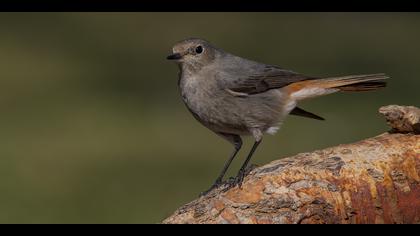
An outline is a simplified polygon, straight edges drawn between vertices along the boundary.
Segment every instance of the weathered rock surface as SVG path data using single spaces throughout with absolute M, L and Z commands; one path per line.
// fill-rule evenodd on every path
M 420 135 L 416 135 L 416 119 L 410 118 L 417 115 L 418 108 L 412 107 L 388 106 L 380 109 L 393 129 L 391 133 L 387 133 L 351 144 L 347 144 L 307 153 L 302 153 L 295 156 L 277 160 L 251 171 L 244 181 L 242 188 L 235 187 L 227 191 L 215 190 L 208 195 L 195 200 L 178 209 L 173 215 L 163 221 L 163 223 L 420 223 Z
M 420 135 L 420 109 L 416 107 L 412 106 L 404 106 L 390 105 L 379 108 L 379 112 L 384 115 L 386 119 L 388 124 L 392 127 L 394 132 L 398 132 L 402 133 L 409 132 L 413 132 Z

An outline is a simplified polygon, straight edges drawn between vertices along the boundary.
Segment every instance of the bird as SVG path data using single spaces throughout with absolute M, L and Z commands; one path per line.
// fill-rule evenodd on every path
M 324 118 L 297 106 L 300 101 L 342 91 L 370 91 L 385 87 L 388 76 L 383 73 L 325 77 L 317 77 L 304 75 L 275 65 L 262 63 L 234 55 L 213 45 L 209 41 L 198 38 L 188 38 L 175 43 L 167 59 L 175 62 L 179 66 L 178 83 L 179 90 L 183 102 L 196 120 L 213 132 L 233 145 L 233 150 L 216 179 L 209 189 L 199 195 L 205 195 L 224 184 L 223 179 L 230 165 L 241 148 L 243 136 L 253 136 L 254 143 L 236 176 L 228 185 L 227 189 L 237 186 L 241 187 L 250 161 L 265 134 L 275 135 L 288 115 L 295 115 L 324 121 Z

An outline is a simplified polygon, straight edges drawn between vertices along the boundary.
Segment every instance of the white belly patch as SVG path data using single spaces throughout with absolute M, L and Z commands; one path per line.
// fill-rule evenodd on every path
M 271 135 L 273 135 L 277 133 L 280 128 L 281 127 L 277 127 L 273 126 L 273 127 L 268 128 L 265 132 Z

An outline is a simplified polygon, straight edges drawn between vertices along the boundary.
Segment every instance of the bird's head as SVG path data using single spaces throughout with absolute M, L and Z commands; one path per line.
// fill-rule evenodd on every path
M 173 46 L 172 50 L 172 54 L 167 57 L 168 60 L 172 60 L 179 64 L 183 67 L 186 66 L 191 69 L 198 70 L 204 66 L 210 64 L 214 59 L 218 50 L 207 41 L 202 39 L 196 38 L 188 38 L 177 43 Z

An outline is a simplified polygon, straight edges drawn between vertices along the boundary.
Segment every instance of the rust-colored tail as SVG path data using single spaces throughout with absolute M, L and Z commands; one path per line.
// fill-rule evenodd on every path
M 353 75 L 327 78 L 311 80 L 300 81 L 287 86 L 286 91 L 290 94 L 293 99 L 297 100 L 301 100 L 314 97 L 325 95 L 336 92 L 341 91 L 369 91 L 378 89 L 387 86 L 385 81 L 388 77 L 384 74 L 369 74 L 367 75 Z
M 385 79 L 390 78 L 384 74 L 369 74 L 367 75 L 354 75 L 338 77 L 328 78 L 323 79 L 319 81 L 323 88 L 335 88 L 341 91 L 368 91 L 375 90 L 381 88 L 386 87 Z
M 287 86 L 286 90 L 289 94 L 292 100 L 297 101 L 329 94 L 334 93 L 340 91 L 369 91 L 378 89 L 387 86 L 385 81 L 388 77 L 384 74 L 369 74 L 367 75 L 353 75 L 310 80 L 300 81 Z M 319 116 L 312 113 L 306 111 L 300 108 L 296 107 L 289 114 L 295 115 L 302 116 L 315 119 L 323 120 L 323 118 Z

